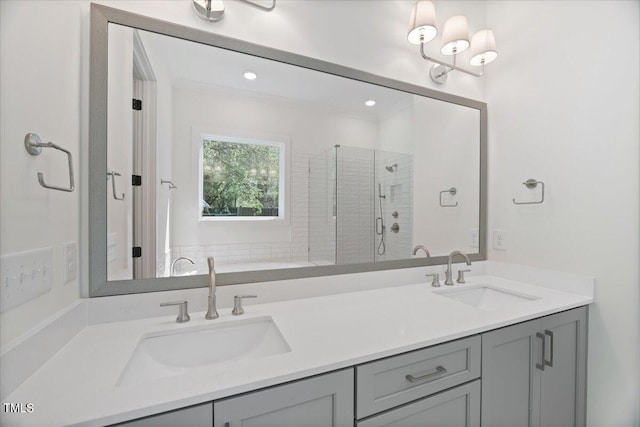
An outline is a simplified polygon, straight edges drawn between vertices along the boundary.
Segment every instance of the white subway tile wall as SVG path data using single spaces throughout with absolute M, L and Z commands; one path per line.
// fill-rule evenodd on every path
M 309 156 L 309 195 L 308 199 L 309 211 L 309 261 L 318 264 L 336 264 L 336 232 L 335 191 L 336 187 L 335 178 L 335 150 L 334 148 L 317 155 Z
M 337 264 L 365 263 L 374 261 L 374 151 L 370 149 L 341 146 L 338 150 L 337 165 Z

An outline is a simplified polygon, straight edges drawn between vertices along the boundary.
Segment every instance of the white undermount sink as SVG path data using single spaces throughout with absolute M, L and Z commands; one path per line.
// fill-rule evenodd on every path
M 193 369 L 224 364 L 246 360 L 252 360 L 289 352 L 291 349 L 270 316 L 240 320 L 189 328 L 156 332 L 142 336 L 118 381 L 117 385 L 126 385 L 169 376 L 179 375 Z
M 479 309 L 488 310 L 492 310 L 504 308 L 538 299 L 540 297 L 533 296 L 518 292 L 511 291 L 489 285 L 475 285 L 465 288 L 459 288 L 438 290 L 433 292 L 439 295 L 471 306 Z

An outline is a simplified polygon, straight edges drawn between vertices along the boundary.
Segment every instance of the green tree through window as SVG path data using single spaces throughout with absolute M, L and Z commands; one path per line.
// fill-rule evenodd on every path
M 205 139 L 203 143 L 203 193 L 202 216 L 278 216 L 279 197 L 280 147 L 273 145 L 231 142 Z

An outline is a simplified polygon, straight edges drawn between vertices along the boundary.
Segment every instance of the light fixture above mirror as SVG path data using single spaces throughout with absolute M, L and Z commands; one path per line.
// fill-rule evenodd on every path
M 218 22 L 224 18 L 225 10 L 225 6 L 223 0 L 192 0 L 192 5 L 196 14 L 202 19 L 211 22 Z M 274 9 L 276 4 L 276 0 L 270 0 L 270 4 L 264 4 L 264 0 L 242 0 L 242 1 L 265 11 L 270 11 Z
M 425 53 L 424 46 L 435 38 L 437 34 L 435 5 L 429 0 L 420 0 L 415 3 L 411 12 L 407 38 L 409 43 L 419 45 L 422 58 L 434 63 L 430 71 L 430 76 L 435 83 L 442 84 L 447 80 L 448 75 L 451 71 L 456 70 L 478 78 L 484 75 L 484 66 L 497 58 L 495 37 L 491 29 L 482 29 L 476 32 L 469 39 L 468 22 L 464 15 L 458 15 L 448 18 L 443 27 L 442 38 L 441 54 L 454 57 L 452 63 L 447 63 L 429 56 Z M 458 55 L 470 48 L 470 65 L 482 67 L 479 73 L 462 68 L 456 64 Z

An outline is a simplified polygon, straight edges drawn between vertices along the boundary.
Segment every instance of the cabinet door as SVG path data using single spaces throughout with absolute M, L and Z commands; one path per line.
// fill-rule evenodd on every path
M 539 390 L 539 384 L 534 383 L 540 379 L 534 372 L 536 361 L 540 361 L 542 354 L 538 354 L 540 346 L 535 342 L 539 339 L 536 334 L 540 331 L 541 320 L 535 320 L 482 334 L 482 425 L 494 427 L 523 427 L 537 424 L 537 420 L 532 419 L 532 415 L 536 410 L 537 399 L 534 399 L 534 390 Z
M 354 415 L 353 410 L 354 404 L 353 393 L 353 368 L 291 383 L 227 399 L 214 402 L 214 427 L 334 427 L 353 426 Z
M 586 307 L 542 318 L 542 328 L 546 338 L 545 353 L 545 370 L 540 373 L 541 382 L 540 403 L 540 425 L 544 427 L 571 426 L 585 426 L 586 358 Z
M 357 422 L 356 427 L 413 427 L 417 426 L 426 427 L 480 427 L 480 379 L 472 382 L 415 402 L 367 419 Z
M 211 427 L 213 424 L 213 411 L 212 402 L 207 403 L 180 409 L 123 423 L 116 426 L 121 427 L 174 427 L 178 426 L 185 427 Z

